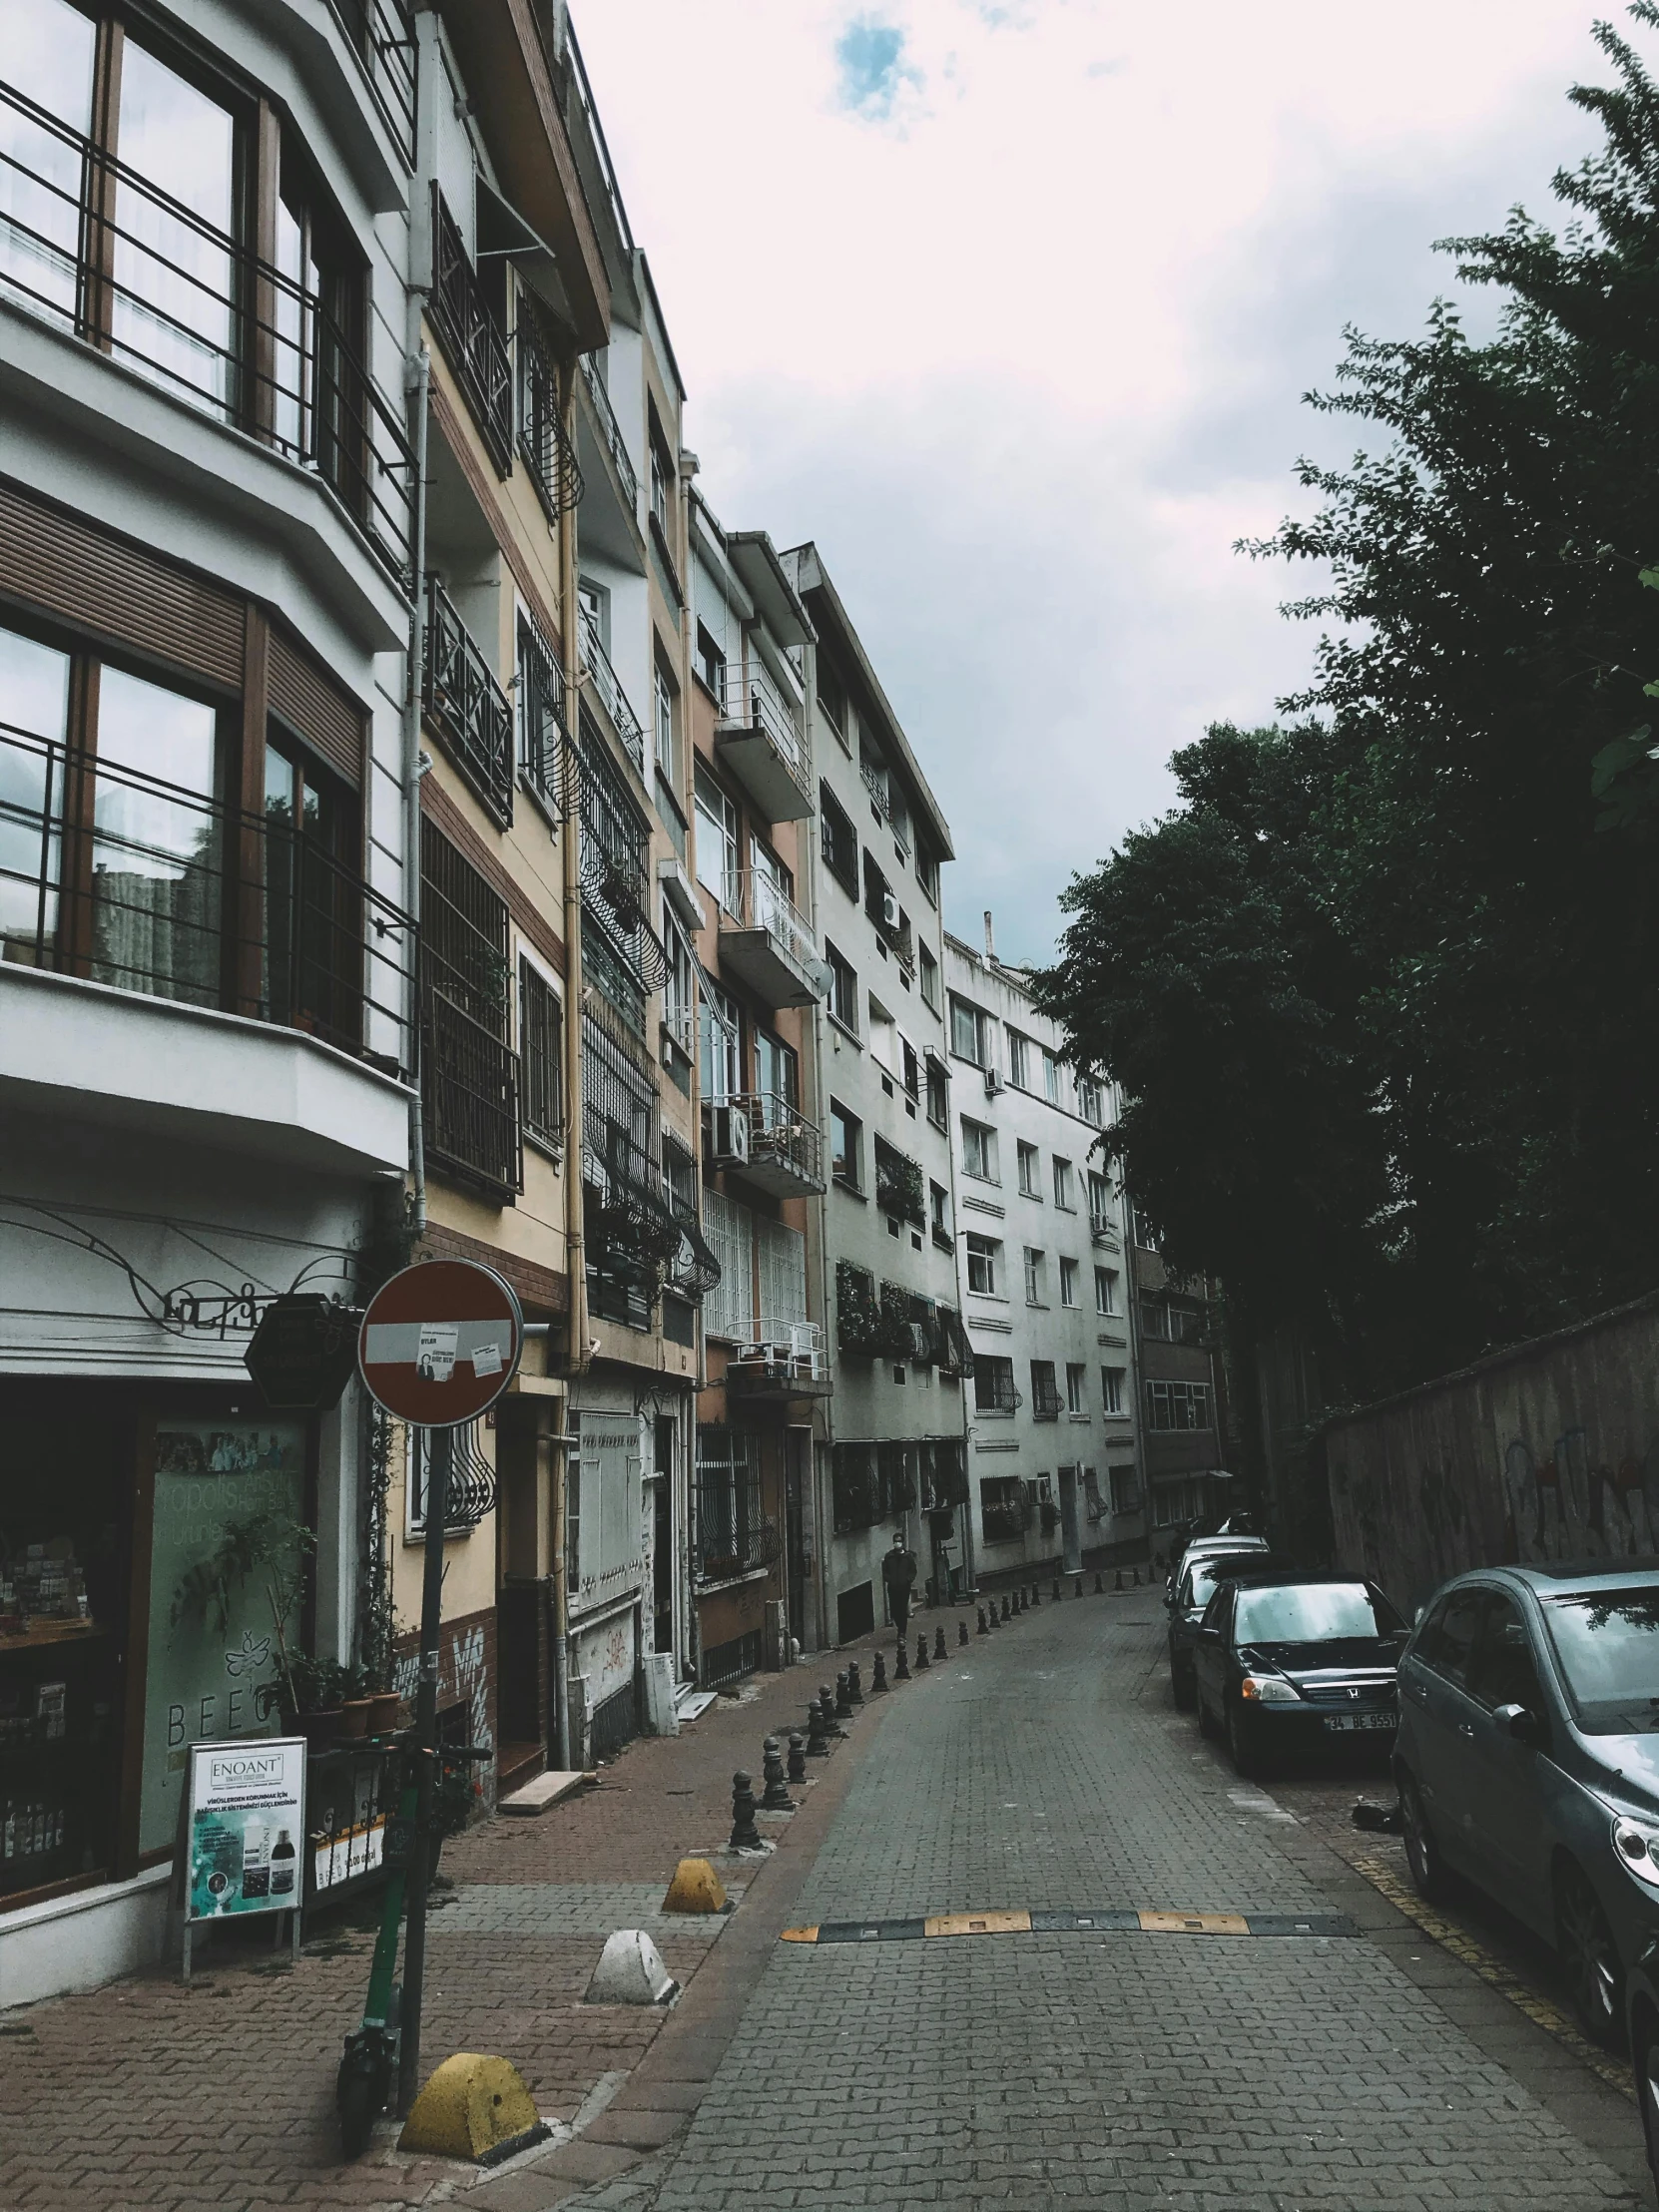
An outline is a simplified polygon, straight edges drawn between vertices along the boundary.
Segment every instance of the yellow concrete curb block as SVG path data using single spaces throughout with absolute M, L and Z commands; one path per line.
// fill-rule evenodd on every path
M 1143 1910 L 1138 1913 L 1143 1932 L 1176 1934 L 1193 1933 L 1246 1936 L 1250 1934 L 1249 1922 L 1241 1915 L 1222 1913 L 1185 1913 Z
M 1029 1910 L 991 1910 L 977 1915 L 964 1913 L 928 1916 L 924 1923 L 924 1934 L 926 1937 L 960 1936 L 974 1934 L 1025 1933 L 1030 1931 L 1031 1921 Z
M 724 1887 L 710 1862 L 700 1858 L 686 1858 L 679 1862 L 661 1909 L 664 1913 L 711 1914 L 723 1912 L 728 1904 Z
M 436 2068 L 419 2093 L 398 2140 L 399 2149 L 476 2162 L 505 2141 L 535 2129 L 540 2119 L 526 2086 L 516 2069 L 502 2057 L 462 2052 L 449 2057 Z

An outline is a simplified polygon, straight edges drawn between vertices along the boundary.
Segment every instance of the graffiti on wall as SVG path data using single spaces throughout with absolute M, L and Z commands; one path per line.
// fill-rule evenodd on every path
M 1649 1443 L 1642 1452 L 1627 1451 L 1615 1462 L 1591 1455 L 1587 1430 L 1580 1425 L 1537 1449 L 1521 1438 L 1508 1443 L 1502 1464 L 1509 1560 L 1535 1563 L 1594 1554 L 1635 1554 L 1659 1551 L 1659 1444 Z

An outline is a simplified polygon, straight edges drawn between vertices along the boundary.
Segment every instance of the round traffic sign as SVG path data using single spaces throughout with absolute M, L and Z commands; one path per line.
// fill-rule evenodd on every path
M 422 1427 L 450 1427 L 475 1419 L 505 1390 L 517 1369 L 523 1342 L 523 1322 L 518 1300 L 509 1285 L 490 1268 L 465 1260 L 434 1260 L 415 1264 L 393 1277 L 376 1292 L 363 1317 L 358 1344 L 358 1365 L 366 1388 L 387 1413 Z

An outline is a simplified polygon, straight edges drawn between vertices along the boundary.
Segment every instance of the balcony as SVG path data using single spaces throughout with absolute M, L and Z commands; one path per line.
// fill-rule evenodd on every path
M 535 331 L 528 306 L 522 303 L 514 339 L 519 373 L 518 446 L 550 521 L 574 510 L 583 497 L 584 477 L 561 417 L 556 372 Z
M 591 687 L 641 778 L 645 773 L 645 747 L 643 727 L 611 663 L 591 613 L 584 606 L 581 621 L 582 675 Z
M 785 699 L 759 661 L 751 658 L 747 668 L 728 663 L 722 671 L 722 695 L 715 739 L 717 759 L 731 770 L 764 820 L 774 823 L 807 819 L 814 811 L 812 762 L 801 711 Z
M 772 876 L 755 869 L 738 869 L 728 878 L 720 916 L 720 954 L 725 966 L 772 1008 L 808 1006 L 825 994 L 826 974 L 819 947 L 803 916 Z
M 757 1341 L 734 1355 L 725 1373 L 729 1400 L 778 1403 L 830 1396 L 833 1387 L 828 1356 L 823 1347 L 822 1330 L 814 1323 L 794 1323 L 763 1338 L 758 1331 Z
M 407 585 L 415 498 L 415 461 L 400 415 L 377 392 L 361 355 L 318 291 L 288 277 L 13 88 L 0 82 L 0 141 L 5 144 L 6 213 L 0 224 L 0 297 L 30 311 L 156 387 L 316 475 L 392 574 Z M 110 393 L 106 409 L 123 414 L 123 401 Z
M 638 475 L 628 451 L 621 427 L 608 391 L 591 355 L 584 354 L 581 358 L 584 383 L 593 414 L 599 442 L 614 468 L 627 513 L 637 526 L 639 503 Z
M 1052 1378 L 1034 1377 L 1031 1418 L 1035 1421 L 1057 1421 L 1063 1408 L 1062 1397 Z
M 512 821 L 514 782 L 514 735 L 512 707 L 437 576 L 427 578 L 426 633 L 423 700 L 426 721 L 495 821 L 505 829 Z
M 804 1118 L 792 1102 L 772 1092 L 732 1097 L 711 1109 L 716 1116 L 727 1115 L 727 1129 L 734 1151 L 721 1162 L 761 1189 L 780 1197 L 801 1197 L 822 1194 L 826 1188 L 821 1131 Z
M 414 167 L 416 154 L 417 43 L 412 14 L 402 0 L 330 0 L 334 10 L 362 66 L 381 119 L 409 165 Z
M 429 311 L 432 327 L 464 393 L 485 446 L 503 480 L 511 473 L 513 444 L 513 390 L 507 340 L 485 298 L 461 235 L 435 181 L 432 186 L 433 281 Z

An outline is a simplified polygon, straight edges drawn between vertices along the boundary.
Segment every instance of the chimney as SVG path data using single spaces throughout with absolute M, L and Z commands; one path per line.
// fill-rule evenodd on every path
M 985 909 L 983 913 L 985 950 L 987 961 L 991 964 L 996 964 L 991 909 Z

